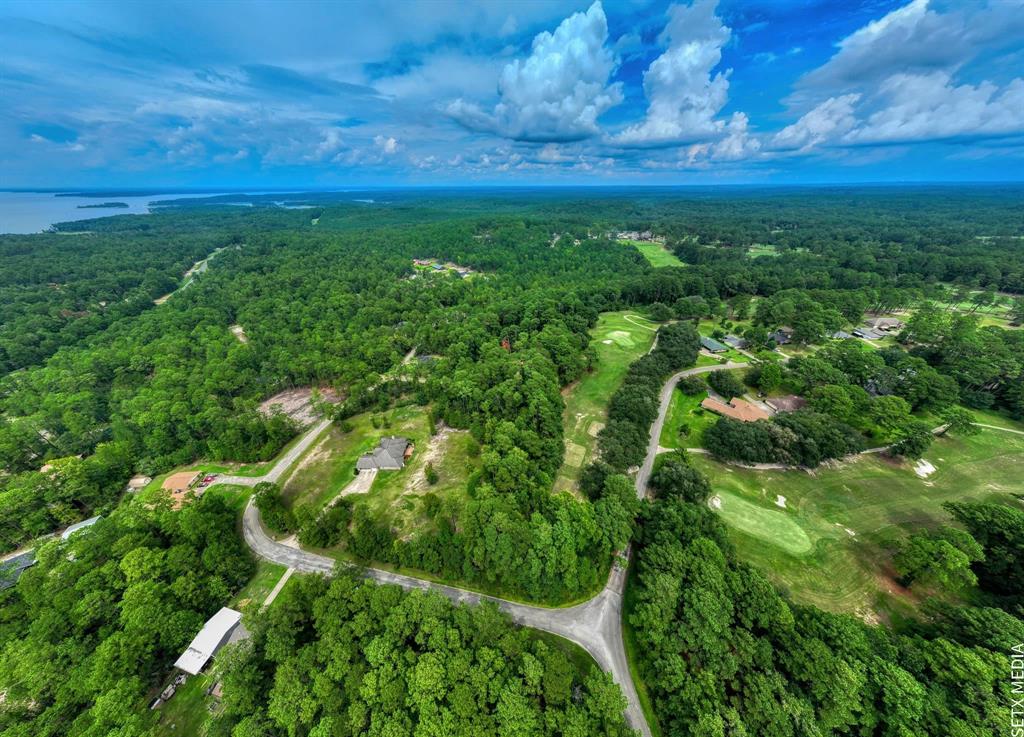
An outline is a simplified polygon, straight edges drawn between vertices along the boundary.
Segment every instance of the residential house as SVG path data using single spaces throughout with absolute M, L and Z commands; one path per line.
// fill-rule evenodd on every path
M 12 555 L 0 561 L 0 591 L 12 586 L 16 583 L 24 571 L 34 565 L 36 562 L 34 550 L 29 550 L 24 552 Z
M 834 339 L 848 339 L 854 337 L 854 336 L 847 332 L 842 330 L 838 330 L 831 333 L 830 337 Z
M 769 413 L 756 405 L 741 398 L 734 398 L 727 403 L 715 397 L 707 397 L 701 402 L 701 407 L 720 415 L 745 422 L 769 419 Z
M 201 476 L 201 471 L 185 471 L 172 474 L 166 478 L 162 484 L 162 489 L 169 492 L 172 500 L 172 507 L 177 510 L 181 508 L 184 503 L 186 494 L 191 490 Z
M 357 460 L 356 471 L 369 470 L 398 470 L 404 467 L 405 463 L 411 455 L 413 450 L 413 445 L 404 437 L 391 436 L 381 438 L 378 447 L 362 456 Z
M 68 540 L 74 533 L 92 526 L 102 518 L 99 516 L 95 516 L 90 518 L 73 524 L 66 528 L 61 535 L 61 540 Z
M 719 353 L 728 351 L 728 346 L 710 337 L 701 336 L 700 339 L 701 346 L 706 350 L 713 353 Z
M 733 335 L 726 335 L 723 340 L 724 343 L 734 348 L 742 350 L 746 348 L 749 344 L 747 340 Z
M 901 330 L 904 326 L 904 322 L 894 317 L 880 317 L 869 319 L 865 321 L 866 325 L 876 331 L 888 333 L 897 332 Z
M 791 329 L 783 327 L 778 329 L 770 335 L 770 339 L 774 341 L 776 345 L 784 345 L 792 342 L 793 331 Z
M 884 338 L 884 334 L 868 327 L 857 327 L 852 330 L 852 335 L 855 337 L 870 340 L 878 340 Z
M 146 487 L 152 480 L 152 478 L 148 476 L 140 474 L 132 477 L 129 481 L 127 487 L 127 491 L 130 493 L 134 493 Z

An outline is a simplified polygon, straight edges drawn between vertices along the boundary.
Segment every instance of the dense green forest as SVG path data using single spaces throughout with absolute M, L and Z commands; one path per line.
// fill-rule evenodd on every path
M 339 575 L 329 582 L 319 578 L 307 579 L 291 589 L 260 623 L 253 636 L 224 666 L 225 707 L 210 731 L 211 737 L 234 735 L 358 735 L 445 734 L 454 736 L 543 735 L 626 737 L 631 732 L 623 723 L 624 699 L 609 677 L 593 666 L 575 661 L 562 648 L 532 637 L 527 629 L 513 628 L 493 606 L 456 607 L 440 595 L 363 583 L 351 576 Z
M 630 618 L 641 653 L 638 662 L 664 733 L 675 735 L 995 735 L 1005 716 L 1004 646 L 1023 628 L 1017 579 L 1024 561 L 1024 521 L 1016 507 L 954 504 L 947 527 L 913 534 L 896 556 L 904 582 L 927 581 L 937 596 L 916 618 L 884 628 L 790 603 L 733 552 L 720 520 L 707 508 L 708 482 L 680 456 L 663 460 L 650 481 L 656 501 L 640 506 L 627 473 L 642 462 L 664 379 L 697 360 L 698 332 L 734 320 L 757 357 L 741 377 L 715 373 L 708 384 L 722 394 L 785 389 L 806 397 L 807 408 L 753 424 L 720 419 L 705 432 L 705 447 L 720 459 L 814 466 L 870 446 L 892 445 L 894 454 L 920 458 L 940 422 L 956 433 L 970 428 L 966 407 L 1024 419 L 1024 332 L 1009 325 L 1024 320 L 1024 191 L 1013 187 L 487 192 L 394 192 L 387 204 L 356 204 L 327 193 L 291 196 L 288 210 L 257 194 L 252 208 L 176 205 L 146 216 L 117 216 L 57 226 L 55 233 L 0 238 L 0 416 L 0 550 L 9 551 L 95 513 L 105 514 L 88 535 L 37 544 L 38 565 L 0 595 L 0 734 L 149 734 L 154 723 L 139 706 L 201 622 L 245 583 L 254 568 L 236 531 L 237 510 L 212 494 L 176 513 L 122 496 L 132 473 L 158 474 L 192 462 L 251 462 L 272 460 L 301 430 L 295 420 L 259 407 L 281 389 L 332 388 L 339 401 L 322 409 L 337 422 L 411 405 L 472 438 L 477 460 L 463 494 L 425 502 L 429 524 L 411 536 L 347 500 L 318 515 L 289 507 L 276 484 L 255 489 L 267 525 L 361 563 L 390 563 L 477 589 L 549 604 L 584 599 L 603 587 L 612 560 L 632 539 L 638 548 Z M 253 627 L 254 638 L 230 657 L 223 712 L 209 729 L 222 735 L 408 734 L 623 734 L 620 695 L 604 676 L 484 610 L 341 578 L 297 580 Z M 565 455 L 563 393 L 595 365 L 590 332 L 602 312 L 629 308 L 663 322 L 654 349 L 634 363 L 607 404 L 607 421 L 597 438 L 600 460 L 582 470 L 578 494 L 550 492 Z M 860 323 L 866 313 L 900 310 L 907 324 L 882 347 L 829 337 Z M 685 267 L 656 268 L 613 236 L 626 228 L 660 233 Z M 473 269 L 469 277 L 415 270 L 413 258 L 432 258 Z M 216 251 L 205 270 L 161 305 L 152 300 L 180 288 L 185 270 Z M 791 329 L 793 356 L 770 352 L 780 327 Z M 431 360 L 402 365 L 411 349 Z

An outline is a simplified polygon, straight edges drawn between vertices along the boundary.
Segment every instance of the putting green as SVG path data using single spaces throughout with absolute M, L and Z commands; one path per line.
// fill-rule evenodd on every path
M 771 510 L 749 502 L 742 498 L 726 492 L 718 492 L 716 498 L 721 504 L 713 506 L 727 523 L 741 531 L 765 541 L 793 555 L 802 555 L 810 551 L 813 546 L 810 538 L 800 525 L 782 510 Z
M 612 340 L 617 344 L 623 347 L 630 348 L 636 344 L 629 332 L 618 330 L 608 333 L 608 338 Z

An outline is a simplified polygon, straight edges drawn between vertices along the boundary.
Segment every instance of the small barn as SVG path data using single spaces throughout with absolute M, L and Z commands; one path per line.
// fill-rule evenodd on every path
M 224 606 L 211 618 L 206 623 L 174 665 L 181 670 L 192 675 L 197 675 L 224 645 L 247 638 L 250 634 L 241 623 L 241 613 Z

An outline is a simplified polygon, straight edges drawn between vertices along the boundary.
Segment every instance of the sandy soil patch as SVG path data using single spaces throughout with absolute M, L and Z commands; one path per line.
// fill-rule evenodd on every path
M 457 431 L 438 422 L 436 434 L 427 440 L 426 447 L 421 451 L 417 471 L 409 476 L 406 483 L 405 493 L 411 493 L 418 494 L 428 490 L 430 486 L 427 481 L 425 471 L 427 464 L 432 464 L 436 467 L 440 465 L 445 450 L 451 438 Z
M 605 423 L 595 421 L 590 424 L 587 431 L 590 436 L 596 438 L 601 430 L 605 427 Z
M 919 459 L 913 468 L 917 476 L 921 478 L 926 478 L 936 471 L 936 469 L 931 463 L 924 459 Z
M 320 418 L 315 412 L 311 403 L 312 387 L 302 387 L 283 391 L 263 401 L 259 408 L 263 414 L 268 415 L 277 410 L 303 425 L 312 424 Z M 340 401 L 340 397 L 331 388 L 321 388 L 320 392 L 322 399 L 330 403 L 336 403 Z

